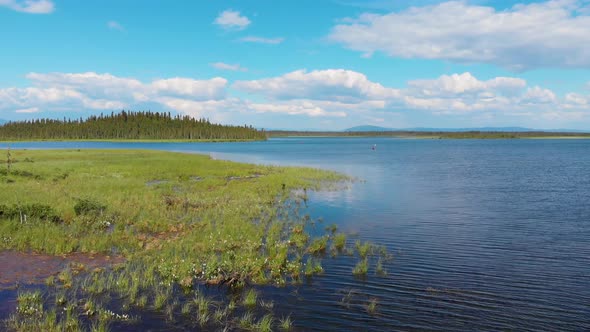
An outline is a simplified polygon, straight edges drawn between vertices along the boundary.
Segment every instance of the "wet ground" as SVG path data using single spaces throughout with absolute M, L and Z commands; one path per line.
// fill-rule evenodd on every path
M 122 257 L 116 257 L 78 253 L 60 256 L 56 256 L 34 253 L 24 253 L 13 251 L 2 251 L 0 254 L 0 289 L 13 288 L 23 285 L 38 284 L 43 283 L 46 278 L 57 274 L 68 266 L 83 270 L 91 270 L 96 268 L 100 268 L 123 262 Z

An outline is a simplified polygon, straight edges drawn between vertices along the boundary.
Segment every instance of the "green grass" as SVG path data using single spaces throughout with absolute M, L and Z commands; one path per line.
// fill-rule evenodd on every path
M 182 305 L 181 313 L 186 316 L 187 316 L 191 313 L 192 309 L 192 303 L 191 302 L 187 302 Z
M 159 310 L 161 310 L 164 306 L 167 301 L 169 296 L 167 292 L 163 291 L 159 291 L 156 295 L 154 301 L 154 309 Z
M 146 295 L 144 295 L 139 297 L 136 304 L 138 308 L 144 308 L 146 305 L 148 300 Z
M 264 332 L 272 332 L 273 322 L 274 324 L 274 319 L 272 315 L 271 314 L 267 314 L 260 318 L 260 319 L 255 326 L 255 331 Z
M 325 253 L 328 241 L 328 236 L 324 236 L 319 238 L 314 239 L 312 243 L 309 246 L 307 250 L 309 254 L 317 255 Z
M 292 329 L 292 324 L 293 326 L 292 318 L 291 320 L 290 316 L 286 316 L 288 317 L 281 318 L 279 321 L 279 328 L 284 331 L 288 331 Z
M 353 269 L 352 273 L 356 276 L 366 276 L 368 272 L 369 263 L 367 258 L 365 258 L 360 261 L 357 264 Z
M 245 307 L 251 309 L 255 307 L 256 307 L 257 303 L 258 293 L 253 289 L 248 289 L 245 294 L 242 302 L 244 306 Z
M 340 233 L 339 233 L 335 235 L 333 239 L 333 244 L 334 248 L 338 251 L 343 251 L 346 246 L 347 237 L 346 234 Z
M 18 305 L 16 309 L 17 313 L 24 316 L 40 316 L 43 312 L 43 299 L 40 291 L 36 291 L 32 292 L 27 292 L 19 293 L 17 299 Z
M 316 189 L 337 187 L 331 185 L 348 178 L 332 172 L 306 168 L 260 166 L 213 160 L 206 156 L 153 151 L 107 150 L 12 150 L 11 172 L 0 172 L 0 213 L 0 232 L 5 240 L 0 243 L 0 250 L 32 251 L 53 254 L 84 253 L 122 256 L 126 262 L 113 268 L 86 270 L 76 265 L 47 280 L 47 285 L 55 291 L 64 293 L 64 306 L 92 299 L 96 320 L 93 327 L 100 330 L 108 327 L 107 323 L 121 315 L 102 310 L 112 296 L 122 299 L 123 310 L 130 307 L 144 308 L 152 304 L 155 309 L 164 310 L 177 299 L 172 291 L 175 285 L 187 292 L 194 291 L 193 285 L 206 284 L 239 286 L 246 284 L 286 283 L 289 279 L 295 281 L 303 274 L 311 275 L 323 272 L 319 258 L 302 263 L 309 255 L 323 253 L 331 236 L 312 237 L 305 231 L 309 217 L 294 221 L 298 204 L 284 205 L 294 199 L 292 193 L 298 188 Z M 33 320 L 19 314 L 10 321 L 15 330 L 45 330 L 75 328 L 79 325 L 75 312 L 85 313 L 81 305 L 68 317 L 51 315 L 55 301 L 52 295 L 51 305 L 38 308 L 44 312 Z M 189 307 L 177 306 L 182 313 L 197 307 L 199 324 L 209 324 L 217 315 L 209 312 L 210 300 L 200 299 Z M 247 307 L 257 302 L 257 293 L 247 291 L 242 304 Z M 251 317 L 250 328 L 260 324 Z M 5 170 L 6 164 L 0 163 L 0 168 Z
M 373 244 L 369 242 L 366 242 L 362 243 L 362 241 L 358 240 L 355 243 L 355 247 L 358 253 L 361 258 L 366 259 L 368 255 L 372 254 L 373 250 Z
M 115 252 L 127 257 L 144 258 L 159 269 L 159 274 L 173 282 L 189 277 L 207 281 L 223 281 L 226 276 L 234 273 L 264 282 L 265 257 L 273 248 L 266 248 L 266 253 L 261 250 L 268 226 L 279 221 L 269 218 L 259 223 L 252 222 L 263 214 L 271 216 L 276 207 L 277 197 L 288 196 L 290 191 L 302 187 L 318 189 L 321 182 L 328 184 L 345 178 L 337 174 L 313 169 L 258 166 L 212 160 L 206 156 L 150 151 L 101 150 L 25 151 L 13 150 L 13 170 L 30 173 L 35 176 L 0 175 L 0 202 L 6 206 L 23 206 L 34 203 L 50 207 L 60 218 L 62 222 L 51 222 L 31 217 L 24 223 L 18 218 L 0 216 L 0 233 L 10 241 L 0 242 L 0 249 L 30 250 L 52 254 L 79 252 L 111 254 Z M 298 248 L 304 246 L 308 236 L 302 228 L 296 228 Z M 64 179 L 56 176 L 65 173 L 69 174 Z
M 321 265 L 321 261 L 318 259 L 313 259 L 312 257 L 308 257 L 307 261 L 305 265 L 304 275 L 307 277 L 311 277 L 316 274 L 320 274 L 324 271 L 322 266 Z
M 194 298 L 193 301 L 197 309 L 198 315 L 199 313 L 199 317 L 204 316 L 208 316 L 209 314 L 209 310 L 212 303 L 211 302 L 208 298 L 201 294 L 197 293 Z
M 216 309 L 213 315 L 213 319 L 214 319 L 216 323 L 220 324 L 221 323 L 225 320 L 228 315 L 229 312 L 227 308 L 223 309 L 219 308 L 217 309 Z
M 238 320 L 238 326 L 244 330 L 250 330 L 254 328 L 255 326 L 254 321 L 254 317 L 252 313 L 253 312 L 245 312 Z

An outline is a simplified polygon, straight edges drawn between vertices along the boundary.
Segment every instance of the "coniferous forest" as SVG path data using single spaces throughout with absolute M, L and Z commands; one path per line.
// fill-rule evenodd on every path
M 0 126 L 0 140 L 6 140 L 81 139 L 126 139 L 137 140 L 144 139 L 163 140 L 168 139 L 191 140 L 266 140 L 266 133 L 262 130 L 257 130 L 250 126 L 233 126 L 214 124 L 206 119 L 196 119 L 189 116 L 172 115 L 168 112 L 137 112 L 123 111 L 106 115 L 91 116 L 86 119 L 39 119 L 6 123 Z

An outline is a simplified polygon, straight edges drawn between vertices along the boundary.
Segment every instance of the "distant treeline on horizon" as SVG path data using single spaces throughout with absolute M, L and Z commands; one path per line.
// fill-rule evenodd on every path
M 57 120 L 53 119 L 40 119 L 11 122 L 0 125 L 0 140 L 55 139 L 127 139 L 134 140 L 149 139 L 208 140 L 266 140 L 266 135 L 264 131 L 258 130 L 250 126 L 231 126 L 211 123 L 208 119 L 198 119 L 188 116 L 177 115 L 173 116 L 168 112 L 139 112 L 124 111 L 117 113 L 94 115 L 87 118 Z

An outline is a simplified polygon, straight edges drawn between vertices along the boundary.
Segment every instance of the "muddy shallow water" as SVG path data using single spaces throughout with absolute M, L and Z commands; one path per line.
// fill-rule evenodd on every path
M 82 269 L 89 270 L 108 266 L 117 263 L 123 262 L 123 258 L 100 255 L 96 255 L 77 253 L 60 256 L 55 256 L 36 253 L 24 253 L 13 251 L 2 251 L 0 254 L 0 289 L 5 288 L 14 288 L 21 285 L 38 284 L 43 283 L 46 278 L 57 274 L 65 268 L 72 264 L 78 266 Z

